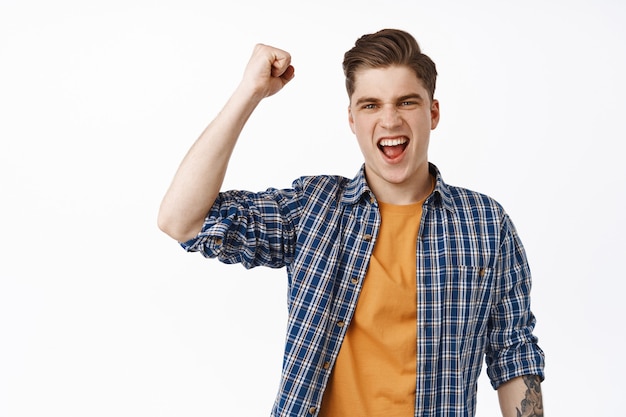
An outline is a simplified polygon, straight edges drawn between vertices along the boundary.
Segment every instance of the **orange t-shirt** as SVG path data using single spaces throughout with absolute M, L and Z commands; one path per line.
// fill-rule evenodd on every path
M 416 241 L 421 218 L 423 201 L 414 204 L 401 206 L 379 203 L 381 218 L 381 226 L 352 321 L 343 342 L 324 395 L 320 411 L 320 417 L 401 417 L 414 417 L 416 382 L 416 323 L 417 309 L 416 286 Z

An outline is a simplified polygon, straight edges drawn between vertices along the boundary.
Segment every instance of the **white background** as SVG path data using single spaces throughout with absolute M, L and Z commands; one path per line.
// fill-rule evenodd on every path
M 0 1 L 0 383 L 0 417 L 81 416 L 268 416 L 278 384 L 286 317 L 285 271 L 225 266 L 185 252 L 155 227 L 159 202 L 185 152 L 235 88 L 255 42 L 271 43 L 292 53 L 297 76 L 282 93 L 265 101 L 252 117 L 235 152 L 225 186 L 252 190 L 288 186 L 298 175 L 328 173 L 354 176 L 362 159 L 348 125 L 341 59 L 357 37 L 388 26 L 411 31 L 438 66 L 442 121 L 431 137 L 431 160 L 437 164 L 447 182 L 486 192 L 501 202 L 512 217 L 525 244 L 534 274 L 533 309 L 538 318 L 536 332 L 547 355 L 547 381 L 542 385 L 548 416 L 624 416 L 624 258 L 626 254 L 624 214 L 626 172 L 624 165 L 626 74 L 626 5 L 617 0 L 503 2 L 499 1 L 318 1 L 227 2 L 193 1 Z M 484 377 L 479 384 L 479 416 L 498 416 L 497 398 Z

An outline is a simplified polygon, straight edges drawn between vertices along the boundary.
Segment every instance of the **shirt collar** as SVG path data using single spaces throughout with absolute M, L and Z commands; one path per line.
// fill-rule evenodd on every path
M 430 174 L 436 178 L 436 182 L 434 190 L 430 197 L 426 200 L 426 204 L 436 203 L 440 204 L 449 211 L 454 212 L 455 210 L 449 186 L 444 182 L 440 172 L 438 168 L 433 164 L 429 162 L 429 170 Z
M 350 205 L 358 203 L 362 197 L 367 198 L 371 201 L 375 198 L 367 183 L 365 177 L 365 164 L 363 164 L 354 178 L 349 181 L 342 196 L 341 201 L 342 204 Z
M 363 164 L 354 178 L 349 181 L 341 198 L 341 203 L 348 205 L 356 204 L 363 198 L 373 203 L 375 201 L 375 197 L 368 185 L 365 178 L 365 164 Z M 436 179 L 435 188 L 431 196 L 427 199 L 426 204 L 440 204 L 449 211 L 454 211 L 454 206 L 452 203 L 452 198 L 449 187 L 443 180 L 439 170 L 434 164 L 429 163 L 429 171 Z

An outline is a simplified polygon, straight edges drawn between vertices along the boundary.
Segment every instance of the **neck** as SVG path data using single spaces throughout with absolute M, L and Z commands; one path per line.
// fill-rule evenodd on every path
M 425 199 L 432 191 L 434 187 L 434 179 L 426 169 L 425 175 L 420 175 L 418 179 L 397 184 L 391 183 L 387 183 L 379 185 L 368 183 L 378 201 L 395 205 L 406 205 L 416 203 Z

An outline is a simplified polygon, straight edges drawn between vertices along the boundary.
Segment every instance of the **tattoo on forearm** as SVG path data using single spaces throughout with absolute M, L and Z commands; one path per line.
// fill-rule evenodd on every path
M 543 417 L 543 406 L 541 389 L 539 377 L 532 375 L 523 376 L 523 380 L 527 388 L 525 397 L 521 402 L 520 407 L 516 407 L 517 413 L 517 417 Z

